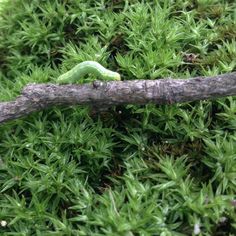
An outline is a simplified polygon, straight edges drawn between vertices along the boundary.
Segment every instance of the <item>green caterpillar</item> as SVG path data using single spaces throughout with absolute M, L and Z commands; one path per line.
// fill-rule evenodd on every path
M 109 81 L 110 80 L 121 80 L 120 75 L 119 73 L 111 71 L 105 68 L 97 62 L 93 61 L 85 61 L 77 65 L 67 72 L 66 73 L 59 76 L 57 81 L 60 83 L 72 83 L 79 79 L 83 78 L 83 76 L 90 73 L 99 77 L 100 79 Z

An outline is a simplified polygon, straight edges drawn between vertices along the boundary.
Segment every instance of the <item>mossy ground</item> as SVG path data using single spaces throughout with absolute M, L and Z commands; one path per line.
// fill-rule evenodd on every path
M 161 105 L 130 106 L 116 107 L 99 114 L 93 112 L 90 108 L 77 106 L 67 108 L 59 107 L 36 113 L 24 118 L 0 125 L 0 235 L 112 235 L 116 236 L 153 235 L 236 235 L 236 98 L 230 97 L 209 101 L 204 101 L 167 106 Z M 154 79 L 166 77 L 187 78 L 202 75 L 206 76 L 230 72 L 236 70 L 236 1 L 199 0 L 157 1 L 120 0 L 116 1 L 90 0 L 83 1 L 73 0 L 7 0 L 2 3 L 0 14 L 0 101 L 9 100 L 16 96 L 24 85 L 31 82 L 54 82 L 57 77 L 83 60 L 95 60 L 112 70 L 120 72 L 124 80 L 141 79 Z

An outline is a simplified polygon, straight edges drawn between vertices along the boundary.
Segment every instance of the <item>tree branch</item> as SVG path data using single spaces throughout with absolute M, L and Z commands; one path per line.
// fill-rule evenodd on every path
M 76 104 L 93 105 L 98 107 L 127 104 L 145 104 L 149 103 L 164 104 L 169 104 L 216 98 L 225 96 L 236 95 L 236 72 L 210 77 L 197 77 L 189 79 L 170 79 L 148 80 L 116 81 L 107 82 L 95 81 L 91 84 L 76 85 L 74 84 L 61 85 L 49 84 L 28 84 L 23 90 L 20 96 L 13 101 L 0 103 L 0 123 L 10 120 L 18 118 L 36 111 L 39 111 L 55 105 L 72 105 Z

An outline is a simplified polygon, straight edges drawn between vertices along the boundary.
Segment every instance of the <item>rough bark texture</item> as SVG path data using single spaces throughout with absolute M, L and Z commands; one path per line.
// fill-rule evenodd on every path
M 107 82 L 95 81 L 92 84 L 76 85 L 69 84 L 65 85 L 45 84 L 29 84 L 23 89 L 22 94 L 13 101 L 0 103 L 0 123 L 21 117 L 35 111 L 37 111 L 56 105 L 67 105 L 82 104 L 91 105 L 99 107 L 127 104 L 145 104 L 149 103 L 164 104 L 169 104 L 208 99 L 212 99 L 225 96 L 236 95 L 236 72 L 233 73 L 225 74 L 212 77 L 199 77 L 188 79 L 170 79 L 148 80 L 116 81 Z

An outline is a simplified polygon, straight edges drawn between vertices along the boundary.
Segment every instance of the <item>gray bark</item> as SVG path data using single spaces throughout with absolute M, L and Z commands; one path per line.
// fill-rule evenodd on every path
M 53 84 L 28 84 L 23 90 L 20 96 L 13 101 L 5 102 L 0 102 L 0 123 L 10 120 L 18 118 L 36 111 L 39 111 L 52 106 L 59 105 L 73 105 L 78 104 L 90 105 L 98 107 L 107 107 L 115 105 L 130 104 L 145 104 L 149 103 L 162 104 L 169 104 L 208 99 L 213 99 L 226 96 L 236 95 L 236 72 L 220 75 L 210 77 L 197 77 L 189 79 L 170 79 L 148 80 L 114 81 L 107 82 L 95 81 L 91 84 L 76 85 L 74 84 L 59 85 Z

